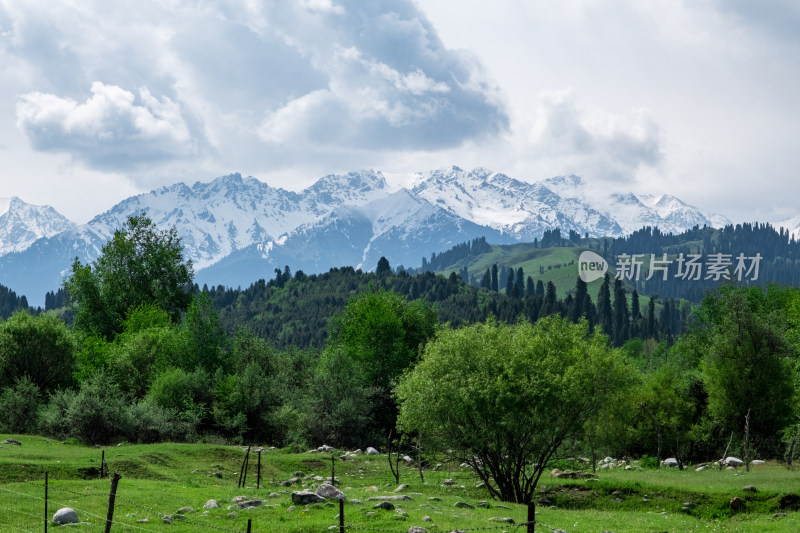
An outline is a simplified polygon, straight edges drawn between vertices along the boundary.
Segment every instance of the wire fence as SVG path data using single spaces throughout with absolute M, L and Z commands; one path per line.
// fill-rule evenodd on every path
M 110 499 L 110 493 L 97 490 L 74 491 L 51 480 L 47 481 L 29 481 L 16 484 L 16 489 L 0 486 L 0 508 L 1 514 L 9 513 L 25 517 L 25 521 L 14 520 L 14 525 L 3 523 L 0 529 L 7 531 L 34 533 L 47 529 L 47 525 L 53 525 L 52 517 L 45 514 L 47 509 L 70 508 L 77 512 L 83 521 L 70 525 L 72 530 L 94 533 L 98 531 L 130 531 L 136 533 L 157 533 L 164 530 L 160 524 L 173 522 L 191 526 L 193 530 L 208 530 L 227 533 L 251 533 L 252 519 L 241 522 L 239 527 L 227 527 L 189 518 L 184 514 L 166 513 L 135 501 L 117 492 Z M 503 531 L 518 533 L 536 530 L 558 532 L 562 530 L 529 518 L 527 522 L 468 528 L 448 527 L 438 524 L 429 528 L 441 531 L 461 533 Z M 338 532 L 405 533 L 412 531 L 428 531 L 423 525 L 405 529 L 392 529 L 372 527 L 365 525 L 345 525 L 344 502 L 340 501 L 339 526 L 332 525 L 321 529 L 320 533 Z M 113 500 L 109 514 L 105 516 L 89 510 L 102 507 L 107 500 Z M 125 490 L 141 491 L 145 490 L 129 482 Z M 141 512 L 145 513 L 147 521 L 137 520 L 136 515 Z M 270 531 L 269 525 L 264 522 L 259 530 Z M 41 514 L 30 511 L 37 508 L 42 510 Z M 118 511 L 113 518 L 109 518 L 114 512 L 114 507 Z M 48 490 L 56 496 L 49 495 Z

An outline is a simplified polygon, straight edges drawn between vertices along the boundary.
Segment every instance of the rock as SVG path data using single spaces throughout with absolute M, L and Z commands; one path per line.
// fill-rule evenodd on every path
M 676 458 L 667 458 L 662 461 L 662 465 L 664 466 L 671 467 L 677 467 L 679 463 L 678 462 Z
M 422 521 L 431 522 L 432 520 L 432 518 L 430 516 L 426 515 L 422 517 Z
M 594 477 L 592 473 L 584 473 L 580 471 L 563 471 L 555 467 L 550 473 L 551 477 L 562 479 L 588 479 Z
M 404 455 L 402 458 L 404 462 L 409 463 L 410 463 L 413 461 L 411 457 L 407 455 Z
M 248 496 L 240 495 L 242 496 L 237 496 L 232 498 L 231 500 L 233 503 L 237 503 L 250 499 L 252 499 Z
M 291 498 L 293 503 L 296 505 L 306 505 L 312 503 L 320 503 L 325 502 L 325 498 L 324 498 L 313 492 L 304 490 L 302 491 L 298 491 L 292 492 Z
M 749 485 L 742 488 L 744 489 L 741 490 L 748 492 L 752 492 L 754 493 L 758 491 L 754 485 Z
M 472 505 L 465 502 L 464 502 L 459 501 L 454 504 L 454 507 L 458 508 L 467 509 L 474 509 L 476 508 Z
M 238 514 L 235 512 L 231 512 L 227 514 L 227 517 L 230 518 L 234 519 L 238 517 Z
M 408 486 L 407 484 L 402 484 L 396 488 L 393 492 L 398 493 L 396 492 L 401 492 L 409 487 Z
M 700 472 L 706 469 L 707 468 L 706 465 L 701 465 L 695 469 L 696 472 Z
M 774 519 L 784 517 L 788 516 L 787 515 L 786 513 L 777 513 L 771 517 Z
M 500 522 L 504 523 L 513 524 L 515 523 L 513 519 L 509 517 L 491 517 L 490 516 L 489 521 Z
M 1 444 L 17 445 L 21 446 L 21 442 L 15 439 L 11 438 L 5 440 L 0 443 Z
M 727 457 L 724 462 L 726 465 L 731 466 L 740 466 L 744 465 L 744 461 L 735 457 Z
M 261 506 L 264 503 L 259 499 L 251 499 L 253 500 L 242 501 L 237 503 L 238 509 L 249 509 Z
M 191 507 L 185 506 L 187 507 L 182 507 L 175 512 L 178 514 L 188 514 L 195 513 L 195 510 Z
M 52 521 L 57 524 L 62 525 L 64 524 L 79 523 L 79 519 L 77 513 L 74 509 L 68 507 L 59 509 L 53 516 Z
M 214 472 L 210 474 L 209 473 L 208 477 L 221 478 L 223 477 L 221 473 L 219 472 Z
M 165 524 L 171 524 L 172 522 L 173 516 L 171 515 L 166 515 L 162 516 L 162 522 Z
M 388 496 L 374 496 L 367 499 L 367 501 L 414 501 L 414 499 L 407 495 L 390 495 Z
M 477 504 L 478 509 L 479 508 L 489 508 L 490 506 L 489 502 L 485 501 L 482 501 Z
M 372 447 L 368 447 L 366 450 L 366 454 L 369 455 L 379 455 L 379 451 Z
M 385 510 L 392 511 L 395 509 L 395 505 L 388 501 L 382 501 L 378 503 L 372 508 L 377 509 L 381 509 Z
M 445 479 L 442 483 L 443 486 L 451 486 L 456 485 L 455 481 L 452 479 Z
M 296 508 L 297 507 L 293 505 L 286 508 L 286 512 L 291 512 L 295 510 Z
M 425 528 L 417 526 L 416 526 L 409 528 L 406 533 L 428 533 L 428 530 Z
M 429 497 L 428 500 L 431 501 L 439 502 L 442 501 L 441 498 L 437 497 Z
M 766 463 L 766 461 L 762 460 L 754 460 L 749 464 L 754 465 L 762 465 Z
M 321 485 L 316 489 L 315 493 L 319 496 L 325 499 L 338 500 L 346 500 L 346 495 L 340 490 L 332 485 L 326 483 Z
M 137 520 L 137 523 L 149 523 L 149 519 L 147 517 L 139 520 Z
M 328 452 L 336 450 L 333 447 L 325 445 L 323 445 L 317 448 L 317 450 L 321 452 Z

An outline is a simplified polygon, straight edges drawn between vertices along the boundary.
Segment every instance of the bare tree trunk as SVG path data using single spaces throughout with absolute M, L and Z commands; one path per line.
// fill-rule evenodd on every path
M 744 452 L 744 459 L 747 473 L 750 471 L 750 445 L 749 438 L 750 416 L 751 411 L 749 408 L 745 418 L 745 429 Z
M 787 465 L 790 470 L 792 467 L 793 456 L 794 452 L 794 448 L 796 444 L 797 437 L 795 436 L 792 440 L 790 444 L 789 449 L 787 453 Z
M 728 450 L 732 441 L 733 436 L 732 432 L 727 446 L 722 456 L 722 457 L 719 461 L 719 470 L 722 470 L 723 464 L 724 466 L 726 455 L 727 457 Z
M 657 468 L 660 468 L 662 457 L 662 430 L 661 426 L 651 411 L 647 407 L 643 402 L 641 405 L 642 408 L 651 420 L 652 423 L 657 432 Z

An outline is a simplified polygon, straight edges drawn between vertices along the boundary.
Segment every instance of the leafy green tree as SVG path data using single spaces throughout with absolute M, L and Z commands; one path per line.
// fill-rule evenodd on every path
M 20 378 L 27 375 L 43 394 L 72 383 L 74 363 L 73 355 L 76 348 L 76 343 L 71 332 L 61 320 L 50 314 L 45 314 L 34 317 L 23 311 L 18 311 L 5 322 L 0 323 L 0 386 L 11 386 Z
M 208 293 L 202 291 L 194 297 L 187 311 L 183 327 L 186 341 L 185 348 L 181 355 L 178 365 L 188 371 L 192 371 L 198 367 L 202 368 L 212 375 L 220 368 L 226 373 L 231 371 L 228 350 L 228 338 L 220 323 L 218 314 Z
M 159 230 L 151 220 L 142 214 L 128 218 L 123 228 L 116 231 L 111 239 L 102 249 L 100 257 L 91 265 L 84 265 L 76 258 L 72 266 L 72 273 L 64 283 L 75 312 L 75 328 L 88 335 L 95 334 L 111 340 L 122 331 L 122 325 L 131 310 L 142 304 L 155 304 L 169 314 L 173 321 L 177 322 L 191 301 L 190 287 L 193 275 L 191 261 L 184 261 L 181 243 L 174 227 L 169 230 Z
M 421 361 L 402 378 L 395 392 L 400 405 L 399 428 L 407 432 L 418 432 L 429 442 L 470 466 L 486 485 L 490 493 L 504 501 L 530 503 L 541 475 L 564 442 L 580 436 L 586 423 L 612 396 L 629 383 L 631 374 L 618 351 L 608 349 L 605 336 L 589 333 L 587 323 L 574 324 L 559 316 L 550 316 L 531 324 L 502 325 L 492 322 L 454 330 L 445 329 L 426 345 Z
M 420 349 L 435 332 L 437 321 L 435 313 L 427 304 L 419 300 L 409 302 L 403 297 L 392 292 L 381 291 L 361 294 L 351 299 L 341 314 L 331 317 L 329 332 L 329 348 L 340 350 L 356 362 L 358 371 L 364 375 L 364 384 L 375 389 L 375 401 L 373 405 L 373 419 L 382 432 L 386 433 L 394 427 L 397 406 L 391 396 L 391 391 L 398 377 L 417 360 Z
M 795 403 L 794 378 L 791 363 L 796 354 L 783 332 L 781 310 L 768 308 L 762 289 L 739 289 L 727 286 L 705 298 L 698 313 L 699 329 L 690 335 L 688 347 L 696 353 L 699 360 L 705 389 L 708 395 L 708 413 L 715 424 L 719 426 L 724 434 L 732 432 L 744 439 L 747 424 L 751 441 L 760 446 L 763 454 L 778 455 L 779 435 L 793 420 Z

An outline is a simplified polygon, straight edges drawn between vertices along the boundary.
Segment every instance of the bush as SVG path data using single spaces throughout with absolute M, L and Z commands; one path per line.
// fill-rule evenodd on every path
M 40 429 L 45 435 L 62 440 L 70 436 L 69 425 L 67 418 L 67 413 L 77 393 L 76 391 L 67 389 L 57 391 L 51 395 L 48 404 L 39 412 L 39 425 Z
M 131 430 L 130 441 L 142 443 L 153 443 L 163 441 L 185 441 L 189 435 L 194 436 L 194 425 L 181 416 L 176 409 L 164 408 L 149 401 L 144 400 L 133 404 L 129 408 L 129 414 L 131 422 Z
M 659 463 L 658 458 L 649 456 L 645 454 L 639 460 L 639 466 L 643 468 L 647 468 L 656 469 L 660 467 Z
M 81 388 L 71 401 L 66 411 L 66 421 L 68 434 L 88 444 L 108 444 L 115 438 L 123 437 L 130 433 L 131 422 L 129 412 L 120 392 L 116 385 L 110 382 L 105 371 L 100 371 L 89 380 L 81 384 Z
M 39 388 L 27 375 L 20 378 L 17 378 L 13 386 L 4 388 L 0 397 L 0 412 L 3 416 L 0 420 L 0 432 L 13 433 L 34 433 L 38 427 L 38 415 L 40 396 Z

